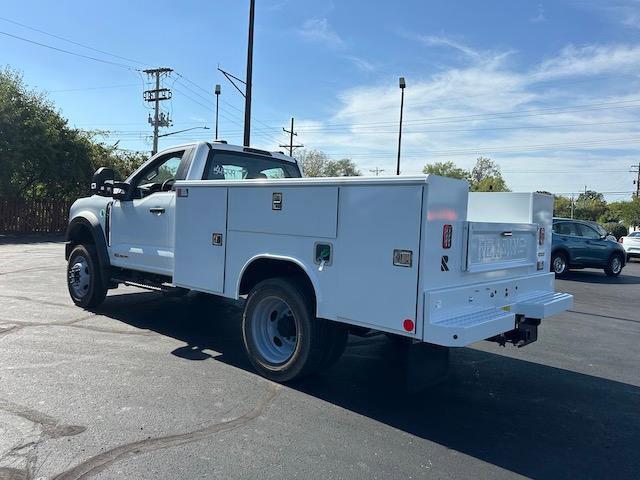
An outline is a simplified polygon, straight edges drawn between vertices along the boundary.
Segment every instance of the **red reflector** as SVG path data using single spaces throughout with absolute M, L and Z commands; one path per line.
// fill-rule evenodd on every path
M 452 225 L 448 224 L 447 224 L 443 226 L 442 247 L 442 248 L 447 249 L 451 247 L 452 241 Z
M 410 319 L 405 319 L 403 323 L 403 327 L 405 331 L 409 332 L 413 332 L 414 330 L 414 322 Z
M 539 245 L 543 245 L 545 240 L 545 228 L 543 227 L 542 226 L 539 230 Z

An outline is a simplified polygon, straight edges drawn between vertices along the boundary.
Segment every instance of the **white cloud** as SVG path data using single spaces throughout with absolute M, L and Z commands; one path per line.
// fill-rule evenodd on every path
M 343 58 L 351 62 L 358 70 L 369 73 L 374 71 L 377 68 L 374 64 L 360 57 L 352 55 L 343 55 Z
M 482 55 L 480 52 L 469 47 L 464 44 L 446 36 L 426 35 L 418 35 L 413 36 L 427 46 L 445 46 L 456 50 L 473 59 L 480 59 Z
M 344 43 L 341 37 L 330 26 L 326 18 L 314 18 L 306 21 L 298 31 L 299 35 L 300 35 L 307 40 L 322 43 L 334 47 L 340 46 Z
M 635 71 L 640 67 L 640 45 L 593 45 L 577 47 L 571 45 L 564 48 L 559 56 L 544 61 L 532 74 L 537 80 L 544 80 L 562 77 L 581 75 L 595 75 L 612 72 Z
M 633 156 L 640 133 L 640 115 L 638 102 L 637 85 L 627 79 L 608 81 L 603 91 L 587 83 L 582 91 L 573 79 L 577 74 L 585 77 L 611 71 L 634 71 L 640 65 L 640 46 L 622 45 L 567 47 L 557 55 L 527 69 L 517 68 L 509 60 L 510 52 L 484 52 L 455 42 L 455 47 L 441 39 L 435 42 L 464 52 L 468 61 L 466 66 L 453 67 L 434 75 L 407 78 L 403 135 L 402 173 L 419 174 L 424 164 L 452 159 L 462 167 L 470 168 L 478 155 L 487 155 L 497 160 L 504 170 L 506 178 L 514 190 L 548 190 L 556 192 L 581 191 L 586 186 L 603 191 L 621 191 L 632 190 L 625 170 Z M 321 149 L 335 157 L 350 156 L 364 172 L 377 167 L 393 172 L 396 157 L 400 94 L 396 77 L 390 77 L 384 85 L 364 85 L 338 93 L 339 107 L 326 119 L 311 119 L 297 124 L 298 139 L 308 147 Z M 570 105 L 594 105 L 571 111 Z M 597 173 L 590 170 L 615 170 L 610 173 Z M 542 80 L 552 83 L 540 86 Z M 521 112 L 515 115 L 500 112 Z M 544 172 L 557 171 L 553 176 Z
M 599 13 L 612 21 L 623 25 L 630 28 L 640 28 L 640 0 L 607 0 L 595 1 L 574 0 L 573 3 L 579 7 Z

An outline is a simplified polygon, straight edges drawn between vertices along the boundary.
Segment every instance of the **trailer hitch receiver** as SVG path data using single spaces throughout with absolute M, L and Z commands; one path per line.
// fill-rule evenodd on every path
M 488 339 L 490 341 L 496 342 L 503 346 L 507 343 L 511 343 L 517 347 L 520 348 L 537 341 L 537 336 L 538 326 L 542 323 L 540 319 L 525 318 L 519 317 L 516 321 L 516 328 L 512 330 Z

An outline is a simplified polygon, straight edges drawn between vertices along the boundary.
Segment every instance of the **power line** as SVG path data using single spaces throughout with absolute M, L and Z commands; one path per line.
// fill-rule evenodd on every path
M 496 112 L 467 115 L 435 117 L 426 117 L 404 122 L 405 125 L 414 125 L 437 124 L 456 123 L 464 121 L 485 120 L 490 120 L 494 117 L 507 119 L 524 117 L 553 115 L 614 108 L 633 108 L 640 107 L 640 105 L 621 105 L 636 102 L 640 102 L 640 99 L 631 99 L 633 100 L 587 104 L 564 107 L 554 107 L 543 109 L 534 109 L 506 112 Z M 337 123 L 305 128 L 304 131 L 314 130 L 323 131 L 337 128 L 342 129 L 345 127 L 355 127 L 372 128 L 375 126 L 394 126 L 396 122 L 391 121 L 381 122 L 343 123 Z
M 91 50 L 99 53 L 124 60 L 142 65 L 148 65 L 143 62 L 114 54 L 103 50 L 100 50 L 82 43 L 65 38 L 45 31 L 4 17 L 0 17 L 0 20 L 11 23 L 48 36 Z
M 139 70 L 128 65 L 81 54 L 74 52 L 49 45 L 5 32 L 1 31 L 0 30 L 0 34 L 16 39 L 36 45 L 56 51 L 67 54 L 90 60 L 106 64 L 110 64 L 122 68 L 129 70 Z

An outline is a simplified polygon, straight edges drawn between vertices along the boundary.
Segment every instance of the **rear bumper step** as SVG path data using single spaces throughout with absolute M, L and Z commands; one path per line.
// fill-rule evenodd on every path
M 542 293 L 538 292 L 537 294 L 531 294 L 520 300 L 510 310 L 516 314 L 520 314 L 528 318 L 535 318 L 540 319 L 545 318 L 569 309 L 573 306 L 573 296 L 565 293 L 547 292 Z
M 553 274 L 539 274 L 534 276 L 447 289 L 425 291 L 423 341 L 444 346 L 457 346 L 462 347 L 516 330 L 522 319 L 543 319 L 571 308 L 573 304 L 573 296 L 565 293 L 557 293 L 553 291 Z M 536 341 L 533 327 L 524 340 L 524 344 Z

